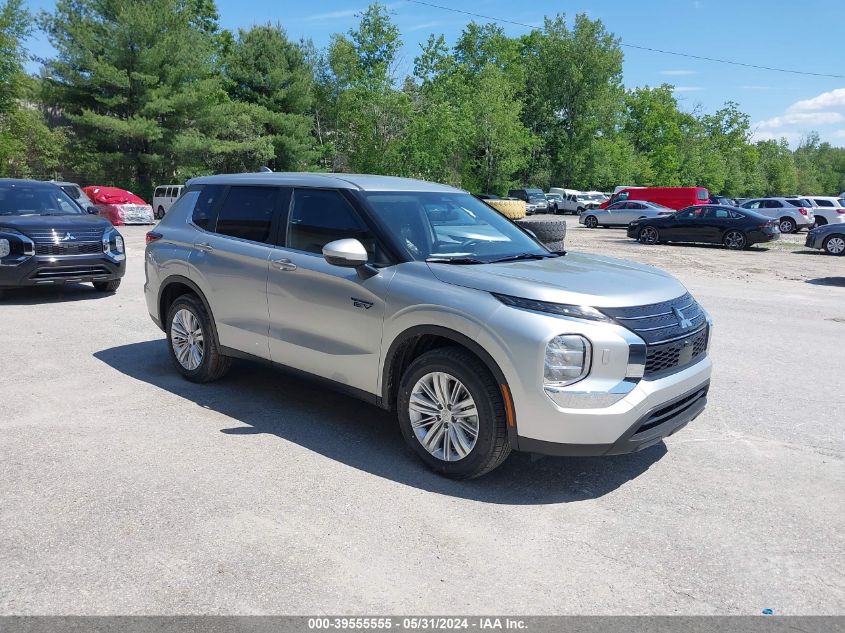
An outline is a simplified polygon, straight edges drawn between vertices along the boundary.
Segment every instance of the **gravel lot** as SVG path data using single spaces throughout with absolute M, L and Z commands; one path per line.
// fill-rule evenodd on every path
M 241 361 L 221 383 L 203 386 L 184 382 L 170 366 L 161 332 L 148 320 L 143 297 L 143 227 L 128 227 L 129 272 L 116 296 L 101 296 L 87 286 L 19 291 L 0 302 L 0 350 L 0 614 L 311 614 L 315 613 L 720 614 L 842 614 L 845 601 L 843 424 L 845 404 L 845 261 L 802 249 L 804 234 L 739 253 L 703 246 L 640 246 L 618 229 L 586 230 L 570 218 L 567 248 L 629 258 L 665 268 L 680 278 L 716 318 L 710 407 L 694 423 L 664 443 L 637 454 L 612 458 L 562 459 L 515 454 L 502 468 L 479 480 L 453 483 L 428 472 L 405 447 L 397 426 L 386 412 L 271 369 Z

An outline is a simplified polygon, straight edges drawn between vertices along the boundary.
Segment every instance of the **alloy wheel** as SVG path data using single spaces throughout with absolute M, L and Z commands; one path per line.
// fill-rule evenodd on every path
M 596 228 L 598 224 L 597 218 L 593 216 L 588 216 L 585 220 L 585 225 L 589 228 Z
M 791 233 L 796 229 L 796 225 L 791 219 L 785 219 L 780 222 L 779 226 L 781 233 Z
M 478 409 L 472 396 L 464 385 L 452 375 L 444 372 L 431 372 L 421 377 L 412 388 L 408 405 L 411 427 L 416 438 L 429 454 L 442 461 L 457 461 L 466 457 L 476 445 L 479 433 L 479 417 Z
M 736 250 L 740 250 L 745 247 L 746 241 L 745 237 L 740 231 L 729 231 L 724 238 L 724 244 L 729 249 Z
M 639 241 L 644 244 L 652 245 L 657 244 L 659 237 L 658 232 L 655 228 L 650 226 L 647 226 L 640 230 Z
M 201 365 L 205 351 L 204 337 L 199 319 L 189 309 L 179 309 L 174 316 L 171 325 L 171 344 L 177 360 L 187 371 L 194 371 Z
M 829 254 L 836 255 L 842 255 L 845 251 L 845 238 L 838 236 L 830 236 L 825 243 L 825 249 Z

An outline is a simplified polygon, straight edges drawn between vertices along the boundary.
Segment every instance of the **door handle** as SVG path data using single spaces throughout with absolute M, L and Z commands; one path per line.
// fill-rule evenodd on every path
M 199 243 L 194 243 L 195 248 L 205 252 L 212 252 L 214 249 L 213 245 L 212 247 L 208 242 L 203 242 Z
M 297 269 L 297 267 L 291 260 L 287 259 L 281 259 L 277 260 L 273 260 L 272 265 L 277 269 L 283 271 L 293 271 Z

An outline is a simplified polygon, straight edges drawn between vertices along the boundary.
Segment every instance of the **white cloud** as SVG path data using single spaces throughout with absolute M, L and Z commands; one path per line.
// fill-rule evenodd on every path
M 311 15 L 305 18 L 306 21 L 312 21 L 336 19 L 351 17 L 360 12 L 360 9 L 350 9 L 346 10 L 342 10 Z
M 694 92 L 703 90 L 703 88 L 699 86 L 676 86 L 672 88 L 674 92 L 682 93 L 689 92 Z
M 780 132 L 762 131 L 758 130 L 752 133 L 752 141 L 779 140 L 784 137 L 790 145 L 796 145 L 800 142 L 804 135 L 798 132 Z
M 660 71 L 660 75 L 673 76 L 687 76 L 691 75 L 696 74 L 696 71 L 684 69 L 671 69 L 665 70 Z
M 404 28 L 404 31 L 411 32 L 430 28 L 438 26 L 442 23 L 438 21 L 431 21 L 417 24 L 409 27 Z
M 845 111 L 845 88 L 841 88 L 823 93 L 813 98 L 799 101 L 793 104 L 788 108 L 787 112 L 810 112 L 824 110 L 841 110 Z
M 840 129 L 833 132 L 832 136 L 837 138 L 841 138 L 845 139 L 845 129 Z
M 809 126 L 819 126 L 835 124 L 845 121 L 845 115 L 838 112 L 792 112 L 788 111 L 783 115 L 770 118 L 758 122 L 757 126 L 761 128 L 769 128 L 776 129 L 794 125 Z

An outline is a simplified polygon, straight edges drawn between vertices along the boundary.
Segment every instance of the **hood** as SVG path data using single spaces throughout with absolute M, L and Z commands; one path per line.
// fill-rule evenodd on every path
M 53 229 L 57 231 L 89 230 L 100 229 L 104 230 L 112 226 L 110 222 L 96 215 L 86 214 L 78 215 L 48 216 L 0 216 L 0 227 L 6 227 L 15 229 L 26 234 L 30 231 L 41 231 Z
M 429 263 L 434 276 L 443 282 L 484 291 L 549 302 L 600 307 L 619 307 L 645 305 L 677 298 L 686 292 L 686 288 L 672 276 L 656 268 L 623 260 L 594 255 L 569 253 L 557 258 L 490 264 L 465 265 Z

